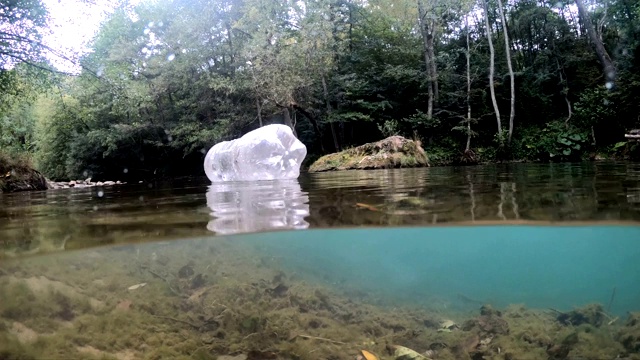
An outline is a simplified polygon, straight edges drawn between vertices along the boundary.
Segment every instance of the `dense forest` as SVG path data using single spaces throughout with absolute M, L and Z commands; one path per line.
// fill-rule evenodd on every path
M 633 0 L 313 0 L 178 0 L 144 1 L 134 6 L 123 0 L 103 23 L 91 44 L 91 51 L 78 58 L 79 73 L 67 74 L 48 63 L 51 56 L 77 61 L 40 42 L 50 19 L 41 0 L 13 0 L 0 6 L 0 151 L 6 157 L 20 157 L 32 161 L 35 167 L 52 179 L 86 178 L 131 180 L 162 176 L 201 174 L 204 154 L 215 142 L 235 138 L 262 125 L 277 122 L 290 125 L 309 150 L 309 162 L 319 156 L 396 134 L 421 141 L 432 164 L 470 163 L 512 160 L 549 161 L 576 161 L 599 157 L 629 157 L 640 152 L 639 145 L 625 142 L 624 132 L 640 126 L 640 2 Z

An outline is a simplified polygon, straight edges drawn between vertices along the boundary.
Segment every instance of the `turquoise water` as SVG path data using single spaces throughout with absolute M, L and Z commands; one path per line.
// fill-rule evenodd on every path
M 566 310 L 597 301 L 608 308 L 614 287 L 615 295 L 609 311 L 620 315 L 640 309 L 640 226 L 603 225 L 599 226 L 478 226 L 415 228 L 386 228 L 335 230 L 311 230 L 299 232 L 275 232 L 256 235 L 237 235 L 236 240 L 258 244 L 261 250 L 279 258 L 287 266 L 344 287 L 373 291 L 389 301 L 405 301 L 424 304 L 430 307 L 478 309 L 478 303 L 489 303 L 501 307 L 511 304 L 523 304 L 532 308 L 551 308 Z

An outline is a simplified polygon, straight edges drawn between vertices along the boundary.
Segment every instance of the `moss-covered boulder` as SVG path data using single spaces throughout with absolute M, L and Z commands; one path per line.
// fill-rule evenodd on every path
M 10 155 L 0 154 L 0 193 L 5 192 L 10 192 L 32 190 L 47 190 L 47 183 L 45 177 L 39 172 L 30 167 L 28 163 L 22 159 L 12 158 Z
M 310 172 L 316 172 L 336 170 L 363 169 L 374 169 L 429 166 L 428 158 L 418 142 L 399 136 L 392 136 L 377 142 L 369 143 L 336 153 L 323 156 L 312 164 L 309 169 Z

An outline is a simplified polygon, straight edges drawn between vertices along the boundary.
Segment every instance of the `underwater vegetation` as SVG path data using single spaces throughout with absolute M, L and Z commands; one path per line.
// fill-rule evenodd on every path
M 277 257 L 264 255 L 249 244 L 217 238 L 212 240 L 185 241 L 87 250 L 3 261 L 0 265 L 0 359 L 216 359 L 223 360 L 296 359 L 366 360 L 379 359 L 640 359 L 640 313 L 630 313 L 624 318 L 611 317 L 603 305 L 594 303 L 566 311 L 551 309 L 531 309 L 517 303 L 500 309 L 487 304 L 475 306 L 473 311 L 458 311 L 443 308 L 383 303 L 374 295 L 340 283 L 318 282 L 301 270 L 284 267 Z

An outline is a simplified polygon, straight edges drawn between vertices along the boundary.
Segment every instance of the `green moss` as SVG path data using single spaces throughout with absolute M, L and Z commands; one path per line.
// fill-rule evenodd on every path
M 326 155 L 320 158 L 311 165 L 309 169 L 310 172 L 337 170 L 360 169 L 373 169 L 403 167 L 429 166 L 429 162 L 424 151 L 416 142 L 398 136 L 394 136 L 374 143 L 369 143 L 337 153 Z

